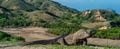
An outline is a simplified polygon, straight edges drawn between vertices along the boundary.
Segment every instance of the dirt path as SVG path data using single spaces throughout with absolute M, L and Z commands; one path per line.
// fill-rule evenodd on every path
M 58 36 L 45 32 L 49 29 L 47 28 L 43 28 L 39 27 L 41 28 L 37 27 L 29 27 L 27 28 L 8 28 L 0 29 L 0 31 L 9 32 L 7 33 L 13 34 L 19 36 L 21 36 L 25 38 L 27 42 L 33 41 L 40 40 L 52 39 Z M 120 40 L 115 40 L 105 39 L 93 38 L 89 38 L 88 40 L 88 44 L 102 45 L 105 46 L 115 46 L 120 47 Z M 13 48 L 14 48 L 14 47 L 13 46 Z M 26 48 L 26 47 L 25 46 L 25 48 Z M 19 48 L 18 47 L 18 49 L 19 49 Z
M 94 38 L 88 38 L 88 43 L 93 45 L 104 46 L 109 46 L 112 47 L 110 46 L 116 47 L 120 47 L 120 40 L 116 40 L 106 39 Z

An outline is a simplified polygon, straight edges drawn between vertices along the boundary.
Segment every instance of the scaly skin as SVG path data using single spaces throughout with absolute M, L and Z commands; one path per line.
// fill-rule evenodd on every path
M 93 35 L 95 32 L 94 30 L 87 30 L 81 29 L 76 32 L 72 34 L 70 34 L 63 38 L 61 41 L 63 41 L 62 45 L 64 43 L 66 45 L 84 45 L 82 46 L 87 45 L 87 38 Z

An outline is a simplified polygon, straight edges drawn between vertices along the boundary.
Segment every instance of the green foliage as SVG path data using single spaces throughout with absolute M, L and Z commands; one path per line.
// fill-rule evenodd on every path
M 6 18 L 4 17 L 5 15 L 4 14 L 0 14 L 0 18 Z
M 9 19 L 5 18 L 0 18 L 0 27 L 17 27 L 24 26 L 22 27 L 26 26 L 30 26 L 31 23 L 33 23 L 29 20 L 19 17 L 17 17 Z
M 8 9 L 14 9 L 14 7 L 18 10 L 24 10 L 31 11 L 37 8 L 35 8 L 35 7 L 30 4 L 26 3 L 24 0 L 12 0 L 8 1 L 5 1 L 7 2 L 2 1 L 5 2 L 0 5 Z
M 17 36 L 15 38 L 14 36 L 11 40 L 10 38 L 10 41 L 23 41 L 24 43 L 25 39 L 23 37 Z
M 119 47 L 108 47 L 106 46 L 107 47 L 97 46 L 93 47 L 95 46 L 70 46 L 58 45 L 31 45 L 28 47 L 37 47 L 35 48 L 41 47 L 45 47 L 47 49 L 119 49 Z
M 112 39 L 120 39 L 120 28 L 109 28 L 111 29 L 103 30 L 98 30 L 97 32 L 93 37 L 97 38 L 101 38 Z
M 101 14 L 105 19 L 110 20 L 111 20 L 118 16 L 118 14 L 113 10 L 100 10 Z
M 120 27 L 120 16 L 117 16 L 117 17 L 113 19 L 110 23 L 111 27 Z
M 25 41 L 25 39 L 21 37 L 17 36 L 15 36 L 8 34 L 4 32 L 1 32 L 0 30 L 0 41 L 15 41 L 13 42 L 18 41 Z
M 59 21 L 53 22 L 51 22 L 47 23 L 47 27 L 51 29 L 48 30 L 49 33 L 51 33 L 59 35 L 67 33 L 69 30 L 69 33 L 73 33 L 80 29 L 81 28 L 84 28 L 82 27 L 81 27 L 81 23 L 86 23 L 91 21 L 87 20 L 84 18 L 80 16 L 76 16 L 74 17 L 67 15 L 63 15 L 65 16 L 60 16 L 60 17 Z M 86 29 L 85 27 L 84 29 Z
M 80 26 L 79 26 L 75 24 L 74 24 L 70 23 L 72 24 L 61 22 L 55 22 L 57 23 L 53 22 L 55 23 L 51 23 L 46 26 L 50 27 L 51 28 L 47 31 L 50 33 L 51 33 L 59 35 L 67 33 L 69 30 L 69 33 L 72 33 L 78 30 L 79 28 L 80 30 Z
M 5 39 L 6 40 L 10 37 L 12 36 L 8 34 L 0 31 L 0 40 L 4 40 Z

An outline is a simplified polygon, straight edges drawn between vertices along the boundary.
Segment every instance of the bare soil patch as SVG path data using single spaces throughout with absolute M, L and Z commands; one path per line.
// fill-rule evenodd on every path
M 43 40 L 48 39 L 52 39 L 56 37 L 57 37 L 57 36 L 53 34 L 47 33 L 48 28 L 36 27 L 29 27 L 27 28 L 6 28 L 0 29 L 0 31 L 7 32 L 7 33 L 15 35 L 24 37 L 28 43 L 30 41 Z

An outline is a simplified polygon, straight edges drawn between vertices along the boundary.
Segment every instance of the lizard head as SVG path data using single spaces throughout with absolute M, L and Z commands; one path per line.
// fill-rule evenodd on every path
M 90 36 L 90 37 L 97 32 L 95 31 L 97 30 L 88 29 L 87 32 Z

